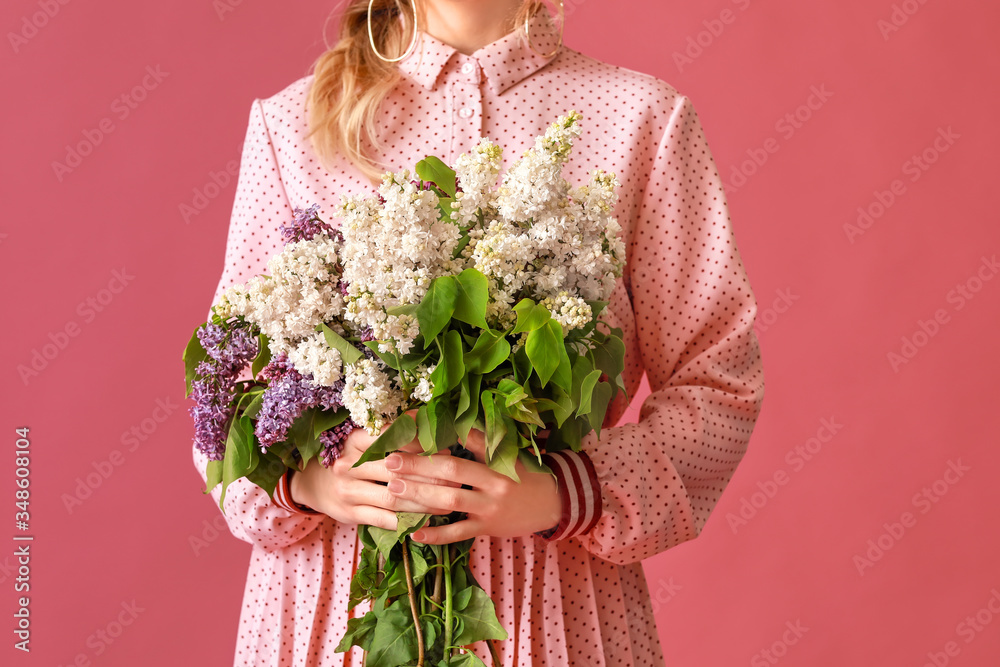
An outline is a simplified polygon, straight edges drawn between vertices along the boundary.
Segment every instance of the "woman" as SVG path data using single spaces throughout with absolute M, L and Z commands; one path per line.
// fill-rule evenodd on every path
M 757 307 L 730 226 L 724 191 L 695 111 L 687 98 L 657 78 L 597 61 L 562 45 L 561 27 L 540 4 L 518 0 L 421 0 L 415 18 L 410 0 L 353 0 L 344 11 L 340 41 L 317 61 L 313 73 L 252 106 L 218 298 L 227 287 L 264 271 L 268 257 L 280 250 L 279 226 L 295 208 L 317 203 L 330 212 L 342 193 L 368 194 L 382 171 L 410 167 L 427 154 L 450 162 L 486 135 L 503 145 L 505 170 L 556 117 L 572 109 L 583 113 L 582 132 L 563 175 L 572 183 L 583 183 L 594 166 L 616 173 L 622 184 L 617 212 L 627 250 L 627 268 L 612 297 L 605 319 L 623 330 L 626 351 L 625 385 L 633 396 L 645 369 L 651 388 L 638 421 L 586 436 L 583 451 L 547 454 L 556 477 L 519 470 L 519 487 L 482 464 L 481 437 L 469 437 L 477 462 L 447 456 L 417 457 L 415 444 L 384 460 L 349 469 L 373 438 L 356 429 L 333 467 L 313 465 L 282 479 L 273 499 L 245 478 L 228 487 L 225 516 L 234 535 L 254 545 L 245 592 L 236 657 L 236 665 L 360 665 L 361 652 L 333 653 L 349 618 L 364 612 L 347 609 L 349 584 L 359 551 L 357 523 L 395 527 L 395 511 L 468 512 L 468 520 L 419 532 L 420 542 L 443 543 L 474 536 L 472 571 L 494 601 L 510 639 L 496 644 L 503 665 L 663 665 L 663 659 L 641 561 L 698 535 L 743 455 L 763 400 L 763 375 L 753 323 Z M 610 408 L 606 424 L 615 424 L 627 406 L 619 399 Z M 204 477 L 207 460 L 195 449 L 195 461 Z M 485 645 L 474 651 L 488 661 Z

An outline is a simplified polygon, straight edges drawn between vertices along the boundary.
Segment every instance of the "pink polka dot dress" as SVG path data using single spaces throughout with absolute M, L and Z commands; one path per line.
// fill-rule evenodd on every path
M 383 105 L 384 152 L 376 157 L 393 170 L 411 168 L 424 156 L 435 155 L 450 163 L 486 136 L 504 146 L 504 171 L 556 117 L 574 109 L 582 114 L 582 132 L 563 175 L 573 184 L 583 184 L 594 166 L 616 173 L 622 185 L 617 213 L 627 250 L 627 267 L 613 294 L 605 319 L 623 331 L 626 350 L 624 379 L 630 396 L 635 394 L 645 370 L 652 392 L 641 406 L 639 423 L 610 426 L 585 438 L 582 452 L 550 454 L 563 502 L 562 520 L 549 532 L 513 538 L 477 537 L 471 559 L 475 576 L 493 600 L 509 638 L 496 644 L 504 667 L 664 665 L 642 560 L 697 536 L 743 456 L 762 403 L 765 382 L 753 324 L 757 306 L 734 239 L 721 181 L 691 100 L 658 78 L 597 61 L 565 46 L 547 58 L 526 46 L 516 31 L 468 56 L 424 33 L 416 50 L 398 65 L 404 76 Z M 273 498 L 243 478 L 229 487 L 224 505 L 231 533 L 253 545 L 239 624 L 235 666 L 311 667 L 361 666 L 361 650 L 334 653 L 349 618 L 364 613 L 364 604 L 348 612 L 349 583 L 360 554 L 356 528 L 294 504 L 284 478 Z M 292 209 L 318 203 L 322 217 L 336 226 L 340 221 L 331 214 L 341 194 L 368 194 L 374 186 L 345 160 L 324 169 L 308 142 L 305 106 L 311 75 L 270 97 L 252 102 L 223 270 L 215 295 L 266 270 L 266 261 L 282 247 L 278 225 L 291 219 Z M 557 29 L 539 17 L 532 19 L 532 43 L 543 54 L 557 45 Z M 607 424 L 616 424 L 627 406 L 621 394 L 609 409 Z M 207 460 L 193 447 L 195 466 L 204 478 Z M 472 649 L 489 664 L 488 649 L 481 643 Z

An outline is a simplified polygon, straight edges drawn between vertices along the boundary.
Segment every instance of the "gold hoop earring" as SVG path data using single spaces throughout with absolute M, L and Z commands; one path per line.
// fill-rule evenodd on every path
M 558 43 L 553 51 L 547 54 L 542 54 L 535 49 L 531 42 L 529 24 L 530 19 L 535 15 L 525 18 L 524 28 L 525 36 L 529 47 L 534 51 L 543 57 L 547 58 L 555 55 L 562 46 L 562 42 L 565 23 L 564 3 L 563 0 L 559 0 L 559 8 L 560 26 Z
M 386 62 L 397 62 L 402 60 L 411 54 L 417 42 L 419 31 L 419 20 L 415 0 L 412 5 L 414 20 L 414 25 L 413 36 L 408 47 L 403 54 L 395 58 L 389 58 L 381 54 L 376 47 L 373 35 L 371 17 L 374 0 L 369 0 L 367 19 L 367 27 L 370 45 L 372 50 L 376 56 Z M 397 7 L 402 11 L 398 0 L 396 0 Z

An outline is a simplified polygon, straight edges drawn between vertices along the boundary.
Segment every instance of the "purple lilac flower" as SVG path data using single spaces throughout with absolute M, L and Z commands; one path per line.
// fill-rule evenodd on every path
M 228 330 L 221 326 L 210 323 L 198 330 L 198 337 L 209 358 L 196 366 L 196 379 L 192 381 L 192 397 L 196 404 L 188 410 L 195 423 L 195 441 L 197 448 L 212 460 L 221 460 L 224 456 L 227 436 L 226 425 L 232 416 L 235 380 L 244 367 L 257 355 L 257 338 L 250 331 L 240 328 Z
M 262 373 L 270 379 L 270 383 L 263 393 L 261 407 L 258 413 L 255 432 L 262 447 L 266 448 L 285 439 L 292 424 L 306 409 L 317 407 L 323 410 L 336 410 L 342 406 L 341 397 L 344 384 L 341 380 L 331 386 L 316 385 L 312 380 L 311 374 L 305 376 L 293 368 L 285 355 L 281 355 L 267 366 Z
M 339 232 L 335 230 L 328 224 L 321 220 L 318 215 L 319 205 L 315 204 L 305 209 L 295 208 L 293 212 L 294 216 L 293 221 L 288 227 L 283 224 L 279 226 L 285 244 L 305 240 L 311 240 L 317 233 L 324 232 L 332 239 L 339 238 Z
M 321 452 L 321 461 L 324 467 L 329 467 L 334 461 L 340 457 L 343 450 L 344 442 L 349 434 L 359 426 L 349 418 L 337 426 L 323 432 L 319 438 L 323 446 Z

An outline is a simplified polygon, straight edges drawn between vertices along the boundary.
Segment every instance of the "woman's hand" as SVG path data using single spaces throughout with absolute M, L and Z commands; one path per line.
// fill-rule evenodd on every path
M 387 486 L 377 482 L 389 482 L 395 475 L 386 469 L 385 460 L 372 460 L 352 469 L 355 463 L 376 438 L 368 434 L 364 429 L 358 428 L 351 432 L 345 441 L 341 456 L 327 469 L 317 460 L 310 460 L 302 471 L 296 471 L 291 477 L 291 495 L 294 500 L 325 514 L 340 522 L 352 524 L 365 524 L 393 530 L 397 527 L 396 511 L 447 514 L 449 510 L 442 510 L 433 505 L 402 498 L 389 492 Z M 461 484 L 424 477 L 415 477 L 413 482 L 432 486 L 457 487 Z M 423 450 L 417 439 L 399 449 L 414 457 Z M 431 456 L 420 456 L 425 460 L 451 460 L 450 452 L 446 449 Z
M 469 518 L 449 525 L 422 528 L 411 536 L 414 540 L 427 544 L 446 544 L 481 535 L 504 537 L 522 536 L 553 527 L 559 522 L 562 507 L 555 479 L 550 474 L 529 472 L 518 459 L 515 466 L 520 483 L 492 470 L 485 463 L 485 441 L 483 432 L 471 430 L 465 447 L 477 457 L 475 462 L 455 456 L 441 457 L 398 452 L 387 456 L 383 463 L 390 472 L 389 493 L 402 502 L 410 502 L 429 507 L 441 508 L 445 513 L 456 510 L 467 513 Z M 465 483 L 473 489 L 462 489 L 459 484 L 448 484 L 444 481 Z

